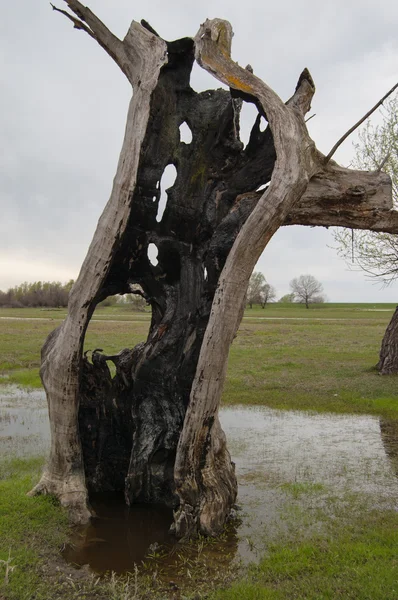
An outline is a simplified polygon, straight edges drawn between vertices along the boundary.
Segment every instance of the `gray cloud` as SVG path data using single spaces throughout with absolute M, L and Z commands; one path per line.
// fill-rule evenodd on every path
M 0 290 L 24 280 L 76 277 L 97 221 L 109 195 L 123 135 L 130 90 L 126 80 L 108 56 L 85 33 L 76 31 L 64 17 L 52 12 L 47 2 L 22 1 L 9 5 L 0 25 L 0 67 L 3 75 L 0 84 L 0 134 L 2 142 L 0 153 Z M 311 134 L 321 150 L 327 152 L 339 136 L 368 109 L 396 80 L 398 9 L 395 1 L 384 1 L 383 7 L 369 0 L 335 1 L 332 5 L 309 0 L 302 2 L 267 3 L 249 0 L 243 6 L 226 0 L 203 1 L 198 3 L 152 1 L 139 8 L 127 0 L 91 0 L 90 6 L 118 36 L 123 37 L 131 20 L 145 18 L 168 40 L 194 34 L 205 18 L 218 16 L 230 20 L 234 28 L 233 56 L 241 64 L 251 63 L 257 74 L 265 80 L 286 100 L 291 94 L 303 67 L 310 69 L 317 85 L 313 108 L 318 115 L 309 123 Z M 362 273 L 349 273 L 345 265 L 327 245 L 331 243 L 330 232 L 300 228 L 284 228 L 275 237 L 259 262 L 259 266 L 281 294 L 287 292 L 289 279 L 304 272 L 310 272 L 322 280 L 329 300 L 393 301 L 393 288 L 381 291 L 366 281 Z M 192 79 L 195 88 L 220 87 L 207 73 L 196 67 Z M 347 165 L 353 151 L 348 141 L 336 157 Z M 244 127 L 249 129 L 253 116 L 248 116 Z

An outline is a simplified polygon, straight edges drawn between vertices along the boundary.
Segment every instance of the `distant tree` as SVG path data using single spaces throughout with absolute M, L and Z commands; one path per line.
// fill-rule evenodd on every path
M 278 301 L 280 303 L 293 303 L 295 298 L 295 296 L 293 292 L 291 293 L 285 294 L 285 295 L 281 297 Z
M 264 309 L 267 302 L 273 301 L 276 297 L 276 293 L 275 289 L 271 285 L 267 283 L 264 275 L 260 272 L 253 272 L 253 273 L 250 279 L 247 294 L 247 303 L 251 309 L 254 304 L 260 304 Z
M 97 307 L 102 308 L 114 306 L 116 305 L 120 297 L 119 295 L 113 295 L 109 296 L 99 303 L 98 303 Z
M 5 292 L 0 291 L 0 306 L 5 306 L 14 308 L 25 307 L 40 307 L 53 308 L 66 307 L 68 303 L 69 292 L 74 282 L 71 279 L 68 283 L 64 284 L 60 282 L 42 282 L 40 281 L 31 283 L 25 282 L 19 285 L 9 289 Z
M 264 309 L 267 303 L 275 301 L 276 297 L 276 292 L 275 288 L 271 285 L 267 283 L 266 283 L 263 288 L 262 292 L 261 293 L 261 299 L 260 303 L 262 308 Z
M 317 281 L 315 277 L 311 275 L 302 275 L 297 278 L 295 278 L 289 283 L 296 302 L 303 303 L 305 304 L 308 310 L 310 303 L 319 303 L 324 302 L 323 287 L 321 283 Z

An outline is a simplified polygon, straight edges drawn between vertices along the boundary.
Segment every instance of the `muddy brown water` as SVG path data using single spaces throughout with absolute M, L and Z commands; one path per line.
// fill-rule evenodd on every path
M 208 559 L 215 561 L 237 559 L 254 560 L 266 550 L 268 544 L 298 532 L 304 536 L 323 527 L 325 510 L 330 518 L 338 518 L 355 496 L 359 511 L 364 506 L 398 510 L 398 423 L 371 416 L 338 415 L 276 410 L 263 407 L 225 407 L 220 412 L 220 418 L 236 468 L 239 485 L 237 518 L 230 523 L 224 536 L 214 544 L 204 543 Z M 112 571 L 119 573 L 131 571 L 143 561 L 152 561 L 175 577 L 176 565 L 197 551 L 197 546 L 181 546 L 169 533 L 173 512 L 162 506 L 134 505 L 128 509 L 120 495 L 101 494 L 90 499 L 97 516 L 87 526 L 74 529 L 64 552 L 65 560 L 77 565 L 89 565 L 97 574 Z M 0 397 L 0 456 L 46 455 L 50 441 L 46 403 L 43 391 L 25 392 L 10 386 L 2 389 Z

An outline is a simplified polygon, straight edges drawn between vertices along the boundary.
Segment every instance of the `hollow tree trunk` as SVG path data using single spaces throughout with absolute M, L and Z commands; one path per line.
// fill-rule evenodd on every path
M 398 306 L 396 309 L 387 328 L 382 341 L 379 360 L 377 367 L 381 375 L 395 374 L 398 373 Z
M 165 43 L 146 22 L 132 24 L 123 42 L 117 39 L 93 13 L 76 0 L 65 0 L 76 16 L 64 14 L 99 43 L 116 62 L 132 84 L 134 92 L 129 111 L 126 133 L 110 200 L 103 213 L 77 281 L 71 292 L 66 321 L 49 336 L 43 348 L 41 374 L 49 405 L 52 440 L 49 464 L 33 493 L 52 492 L 70 509 L 73 521 L 86 521 L 90 514 L 87 491 L 124 490 L 127 501 L 164 502 L 177 508 L 174 529 L 179 537 L 197 531 L 211 535 L 220 531 L 238 492 L 235 473 L 217 415 L 226 369 L 227 352 L 241 320 L 249 278 L 259 255 L 280 225 L 315 220 L 320 224 L 342 224 L 341 211 L 351 226 L 391 227 L 391 195 L 388 203 L 388 178 L 381 174 L 353 172 L 326 161 L 310 139 L 303 119 L 315 90 L 307 69 L 301 74 L 294 96 L 284 105 L 277 95 L 248 69 L 242 69 L 230 59 L 231 27 L 223 20 L 206 21 L 194 41 L 190 38 Z M 153 310 L 147 341 L 111 356 L 99 350 L 83 354 L 85 331 L 97 303 L 108 295 L 129 292 L 132 284 L 140 284 Z M 197 93 L 190 88 L 190 74 L 195 55 L 198 62 L 231 88 Z M 239 114 L 242 101 L 254 102 L 259 111 L 246 149 L 239 138 Z M 178 172 L 162 217 L 159 210 L 163 171 L 172 163 Z M 189 145 L 180 140 L 180 127 L 185 121 L 193 135 Z M 158 248 L 158 264 L 153 266 L 147 255 L 151 243 Z M 110 360 L 116 365 L 116 375 L 112 378 L 108 365 Z M 262 117 L 270 123 L 265 131 L 259 130 Z M 266 192 L 255 191 L 269 182 Z

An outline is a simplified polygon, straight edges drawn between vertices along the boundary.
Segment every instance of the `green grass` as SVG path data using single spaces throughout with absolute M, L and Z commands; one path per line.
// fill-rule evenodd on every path
M 260 404 L 276 408 L 338 412 L 383 414 L 390 417 L 398 416 L 398 398 L 396 388 L 396 377 L 380 377 L 375 368 L 382 338 L 391 315 L 388 311 L 377 318 L 335 321 L 313 320 L 283 320 L 243 321 L 230 353 L 227 379 L 222 400 L 227 404 Z
M 47 336 L 60 322 L 50 318 L 41 320 L 39 309 L 27 309 L 26 318 L 20 317 L 24 309 L 0 309 L 0 316 L 8 317 L 11 310 L 18 310 L 18 320 L 0 320 L 0 343 L 2 351 L 0 361 L 0 383 L 6 384 L 13 383 L 24 386 L 41 387 L 41 383 L 39 375 L 40 361 L 40 350 Z M 139 313 L 133 313 L 139 319 L 126 324 L 122 319 L 124 313 L 119 313 L 119 320 L 115 322 L 104 319 L 97 322 L 97 314 L 90 324 L 86 336 L 85 349 L 103 348 L 105 352 L 112 354 L 126 347 L 131 347 L 146 338 L 150 315 Z M 109 309 L 102 309 L 101 315 L 109 315 Z
M 398 513 L 394 511 L 368 509 L 358 498 L 347 496 L 343 502 L 344 512 L 338 503 L 330 513 L 318 503 L 316 513 L 311 515 L 311 510 L 301 507 L 297 517 L 297 501 L 303 495 L 327 495 L 330 491 L 318 484 L 292 483 L 283 487 L 292 500 L 282 510 L 286 516 L 288 527 L 284 536 L 275 544 L 275 538 L 269 538 L 266 551 L 258 564 L 240 568 L 224 566 L 218 572 L 214 565 L 217 554 L 210 554 L 211 566 L 203 553 L 203 540 L 199 541 L 196 560 L 186 561 L 186 552 L 180 566 L 190 574 L 178 581 L 182 599 L 207 598 L 211 600 L 395 600 L 398 596 Z M 67 536 L 67 525 L 65 515 L 51 497 L 27 498 L 26 493 L 37 480 L 43 461 L 37 458 L 8 460 L 0 463 L 0 560 L 7 561 L 10 553 L 12 570 L 5 586 L 5 565 L 0 563 L 0 599 L 7 600 L 162 600 L 177 598 L 169 585 L 169 578 L 155 575 L 157 568 L 124 578 L 113 577 L 99 581 L 85 573 L 78 573 L 61 562 L 60 549 Z M 319 519 L 323 516 L 325 525 L 323 533 L 308 534 L 306 520 Z M 218 582 L 223 582 L 216 591 L 212 591 Z M 222 564 L 223 558 L 218 556 L 217 561 Z
M 10 600 L 31 600 L 33 590 L 38 590 L 38 595 L 33 596 L 39 600 L 43 597 L 40 592 L 43 564 L 52 560 L 59 554 L 59 550 L 67 535 L 68 526 L 66 516 L 60 509 L 57 502 L 50 496 L 30 498 L 26 494 L 37 481 L 43 466 L 43 459 L 39 458 L 3 460 L 0 464 L 0 560 L 7 561 L 10 553 L 11 559 L 10 566 L 15 567 L 9 575 L 9 583 L 5 586 L 5 565 L 0 562 L 0 598 L 4 597 Z
M 227 378 L 223 398 L 223 404 L 257 404 L 276 408 L 370 414 L 380 414 L 390 418 L 398 418 L 397 380 L 395 376 L 380 377 L 375 369 L 382 338 L 394 309 L 395 305 L 337 304 L 316 305 L 307 310 L 303 305 L 277 304 L 261 308 L 247 309 L 236 339 L 231 347 Z M 0 383 L 14 383 L 24 386 L 40 387 L 39 369 L 40 363 L 40 349 L 48 334 L 59 322 L 53 318 L 63 318 L 65 310 L 53 311 L 34 309 L 0 309 L 0 316 L 18 316 L 21 320 L 0 320 L 0 342 L 2 350 L 0 362 Z M 113 354 L 125 347 L 131 347 L 147 337 L 150 313 L 132 313 L 125 308 L 116 306 L 97 310 L 88 328 L 85 349 L 103 348 L 106 353 Z M 43 320 L 28 320 L 38 318 L 43 319 L 43 315 L 50 317 Z
M 279 408 L 352 413 L 371 413 L 398 419 L 397 377 L 380 377 L 375 369 L 381 340 L 395 305 L 330 305 L 306 308 L 302 306 L 276 305 L 248 310 L 231 349 L 227 380 L 223 397 L 224 404 L 258 404 Z M 208 598 L 214 600 L 335 600 L 392 600 L 398 597 L 398 513 L 384 510 L 372 511 L 359 509 L 355 502 L 337 506 L 328 514 L 329 490 L 319 483 L 294 481 L 281 483 L 264 480 L 263 485 L 270 489 L 277 485 L 286 497 L 284 506 L 287 532 L 277 542 L 264 531 L 265 552 L 258 565 L 233 570 L 234 584 L 227 583 L 231 576 L 225 567 L 223 588 L 213 593 L 208 589 L 213 576 L 208 574 L 206 563 L 190 565 L 186 588 L 180 598 Z M 65 515 L 51 497 L 27 498 L 26 493 L 37 480 L 43 463 L 41 459 L 0 461 L 0 560 L 6 561 L 11 552 L 9 583 L 4 586 L 5 565 L 0 562 L 0 598 L 7 600 L 92 600 L 172 599 L 174 595 L 167 586 L 140 578 L 138 588 L 134 574 L 126 580 L 116 578 L 99 582 L 83 574 L 80 579 L 71 578 L 60 557 L 60 547 L 67 537 L 67 525 Z M 28 317 L 20 320 L 0 320 L 0 382 L 39 387 L 40 348 L 48 334 L 64 318 L 65 311 L 40 311 L 36 309 L 0 310 L 0 316 Z M 116 306 L 96 311 L 87 333 L 85 349 L 103 348 L 109 354 L 134 345 L 146 337 L 150 314 L 124 312 Z M 310 525 L 323 519 L 322 535 Z M 300 516 L 301 507 L 306 501 L 308 509 Z
M 288 600 L 395 600 L 398 596 L 398 516 L 396 512 L 376 512 L 355 518 L 349 527 L 338 527 L 327 537 L 321 537 L 303 541 L 298 540 L 285 544 L 271 546 L 259 565 L 251 567 L 247 572 L 245 578 L 227 589 L 218 591 L 211 596 L 211 600 L 253 600 L 257 599 Z

